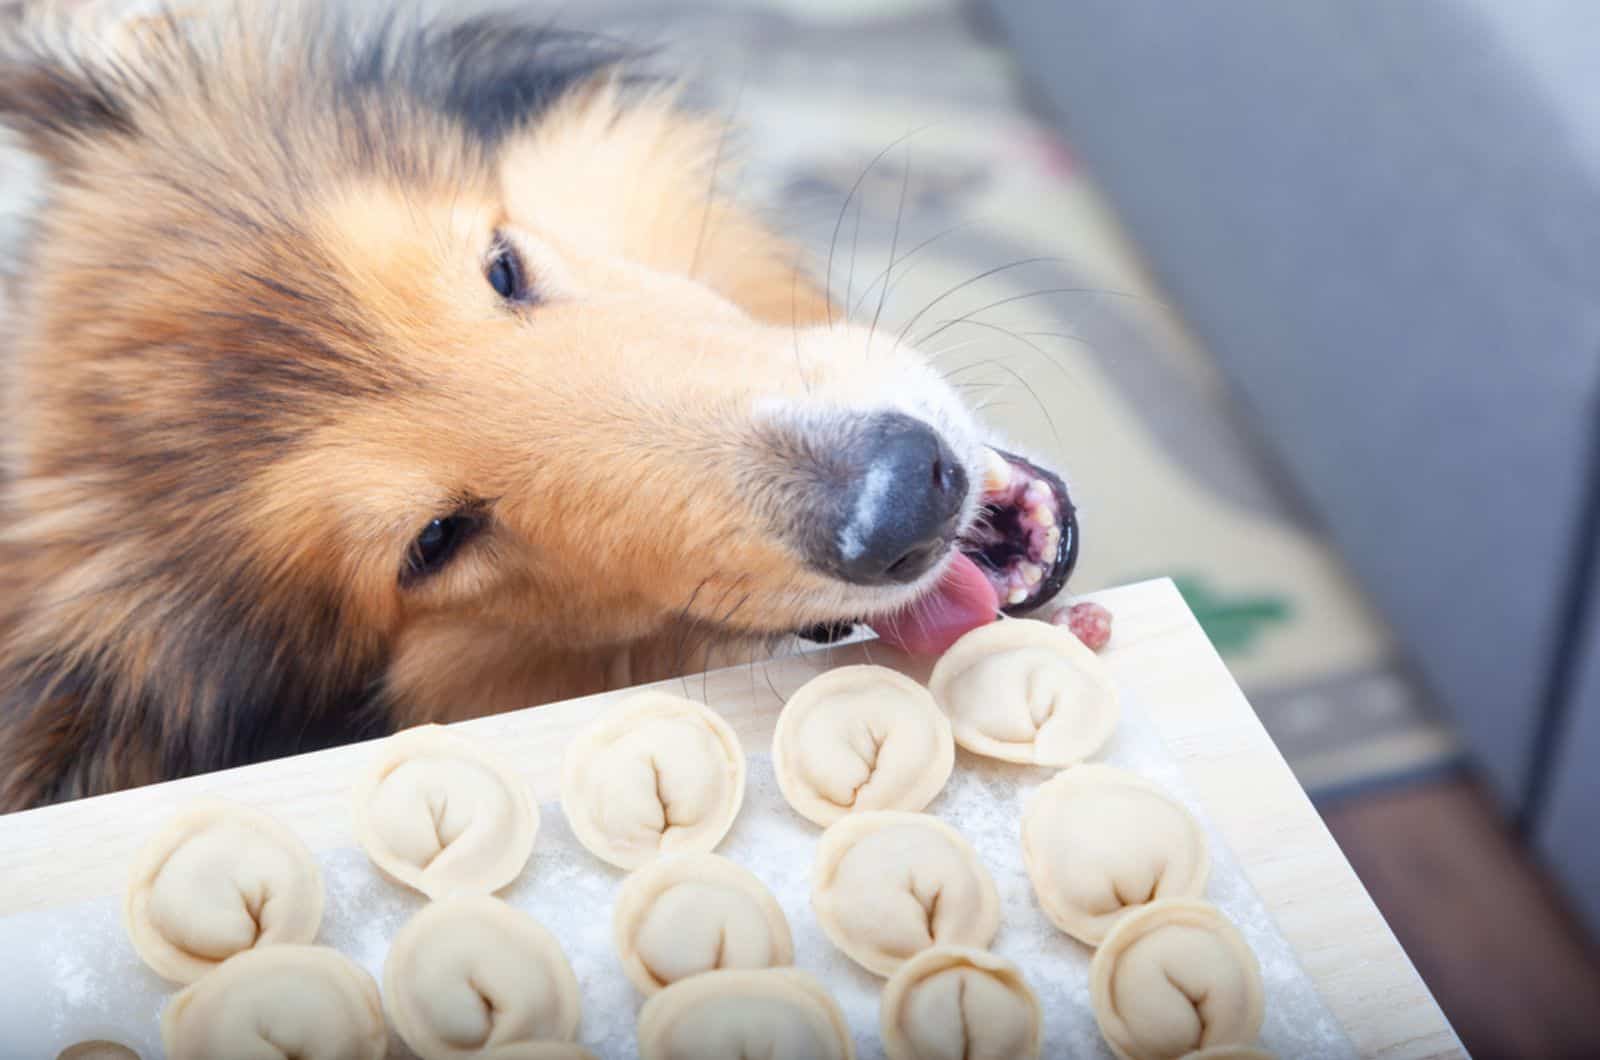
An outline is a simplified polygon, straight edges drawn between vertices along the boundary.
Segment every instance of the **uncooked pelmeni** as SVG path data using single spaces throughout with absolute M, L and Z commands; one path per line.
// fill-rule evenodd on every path
M 355 832 L 372 862 L 388 876 L 435 899 L 460 894 L 491 894 L 511 882 L 528 863 L 540 820 L 526 784 L 511 767 L 474 743 L 437 725 L 425 725 L 395 734 L 379 744 L 377 761 L 359 778 L 354 795 Z
M 847 816 L 828 828 L 820 839 L 813 875 L 812 904 L 822 930 L 845 955 L 876 975 L 889 976 L 908 958 L 935 944 L 986 948 L 999 928 L 1000 908 L 996 886 L 971 845 L 951 826 L 929 815 L 890 811 L 872 811 Z
M 788 922 L 771 892 L 751 872 L 716 854 L 698 853 L 660 858 L 629 875 L 617 893 L 613 919 L 615 943 L 627 977 L 641 991 L 648 995 L 689 976 L 723 968 L 756 969 L 788 965 L 793 962 L 793 942 Z
M 950 716 L 955 742 L 974 753 L 1010 761 L 1060 767 L 1078 763 L 1103 747 L 1114 732 L 1120 713 L 1120 701 L 1105 664 L 1068 629 L 1036 620 L 1010 619 L 985 625 L 963 636 L 937 661 L 928 683 L 933 695 Z
M 1156 899 L 1200 897 L 1204 891 L 1211 863 L 1201 826 L 1182 805 L 1136 774 L 1104 765 L 1080 765 L 1065 770 L 1039 788 L 1026 805 L 1021 828 L 1023 857 L 1036 895 L 1047 916 L 1060 930 L 1089 945 L 1098 945 L 1123 915 Z
M 575 1037 L 580 1015 L 578 984 L 558 941 L 531 916 L 495 897 L 477 895 L 456 897 L 427 905 L 397 932 L 383 967 L 384 1005 L 399 1036 L 423 1060 L 463 1060 L 478 1057 L 501 1057 L 501 1049 L 549 1041 L 570 1041 Z
M 233 955 L 260 945 L 313 942 L 321 921 L 325 893 L 320 871 L 309 849 L 289 829 L 261 811 L 231 802 L 209 798 L 189 806 L 157 833 L 134 858 L 123 906 L 124 926 L 136 952 L 159 975 L 182 984 L 194 982 Z
M 277 945 L 241 952 L 172 998 L 161 1014 L 161 1032 L 167 1060 L 382 1060 L 389 1045 L 377 985 L 364 969 L 332 949 L 317 946 Z
M 490 1053 L 483 1054 L 486 1060 L 599 1060 L 591 1051 L 574 1042 L 532 1042 L 513 1045 L 497 1049 Z
M 725 837 L 742 804 L 746 774 L 745 755 L 732 729 L 719 715 L 698 703 L 658 691 L 636 694 L 578 734 L 564 754 L 560 802 L 577 839 L 595 855 L 614 866 L 632 870 L 662 853 L 710 851 Z
M 948 781 L 954 763 L 954 744 L 948 719 L 922 684 L 885 667 L 860 665 L 837 668 L 810 680 L 791 696 L 779 716 L 773 740 L 772 757 L 779 787 L 789 804 L 805 818 L 826 827 L 850 812 L 869 810 L 922 810 Z
M 1212 904 L 1190 899 L 1164 899 L 1127 914 L 1104 939 L 1092 960 L 1090 972 L 1091 1001 L 1100 1031 L 1113 1052 L 1123 1060 L 1173 1060 L 1199 1049 L 1254 1043 L 1264 1018 L 1264 996 L 1259 964 L 1239 931 Z
M 55 1060 L 140 1060 L 138 1054 L 130 1048 L 114 1042 L 103 1040 L 93 1040 L 76 1043 L 59 1053 Z
M 1032 1060 L 1040 1055 L 1042 1015 L 1038 999 L 1014 963 L 983 950 L 951 946 L 934 946 L 904 962 L 886 984 L 880 999 L 880 1032 L 887 1060 Z
M 840 1008 L 823 986 L 809 974 L 790 968 L 756 970 L 718 970 L 682 980 L 652 996 L 641 1009 L 637 1027 L 640 1060 L 744 1060 L 755 1055 L 767 1060 L 854 1060 L 855 1053 L 851 1035 Z

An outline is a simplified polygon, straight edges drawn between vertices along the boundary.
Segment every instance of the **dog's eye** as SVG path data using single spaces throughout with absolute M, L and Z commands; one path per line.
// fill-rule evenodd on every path
M 528 299 L 528 292 L 522 263 L 515 249 L 504 243 L 498 243 L 492 253 L 486 271 L 486 277 L 490 285 L 501 298 L 510 301 L 524 301 Z
M 434 573 L 447 564 L 465 542 L 481 528 L 481 519 L 475 515 L 458 514 L 431 520 L 421 531 L 413 543 L 401 576 L 402 582 L 410 583 Z

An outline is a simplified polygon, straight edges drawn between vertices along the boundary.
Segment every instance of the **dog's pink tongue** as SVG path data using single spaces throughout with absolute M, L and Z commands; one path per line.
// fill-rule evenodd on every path
M 935 590 L 908 609 L 869 623 L 881 639 L 914 655 L 933 656 L 940 654 L 967 632 L 995 619 L 998 607 L 998 596 L 989 581 L 970 558 L 959 553 Z

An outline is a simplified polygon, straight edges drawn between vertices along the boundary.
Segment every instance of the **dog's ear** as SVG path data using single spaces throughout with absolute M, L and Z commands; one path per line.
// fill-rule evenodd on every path
M 633 84 L 650 80 L 640 66 L 646 53 L 593 33 L 564 30 L 514 13 L 493 13 L 406 29 L 392 23 L 387 32 L 373 35 L 366 46 L 353 53 L 348 73 L 354 85 L 380 89 L 407 88 L 420 103 L 444 110 L 490 147 L 495 147 L 575 90 L 604 79 Z
M 106 133 L 132 133 L 132 117 L 115 78 L 82 62 L 35 45 L 14 42 L 0 50 L 0 122 L 20 134 L 35 153 L 54 165 L 67 164 L 78 144 Z

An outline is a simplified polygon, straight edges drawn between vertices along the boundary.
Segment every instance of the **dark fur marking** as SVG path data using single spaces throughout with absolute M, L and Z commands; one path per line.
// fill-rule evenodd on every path
M 96 133 L 132 134 L 135 130 L 132 114 L 115 80 L 91 70 L 76 68 L 24 43 L 19 53 L 0 59 L 0 113 L 23 132 L 34 137 L 42 149 L 47 138 L 73 139 Z
M 27 745 L 24 754 L 8 756 L 12 773 L 0 777 L 0 804 L 12 806 L 50 802 L 155 779 L 191 775 L 386 734 L 392 727 L 383 709 L 378 680 L 383 660 L 366 659 L 320 670 L 305 667 L 304 658 L 317 656 L 316 643 L 330 644 L 338 634 L 338 609 L 309 596 L 298 598 L 293 619 L 268 620 L 253 602 L 225 589 L 218 597 L 192 598 L 169 608 L 179 655 L 162 663 L 157 680 L 142 688 L 129 688 L 110 661 L 71 664 L 60 658 L 35 658 L 18 666 L 29 675 L 0 708 L 11 720 L 7 738 Z M 16 762 L 29 762 L 31 776 L 18 776 Z M 82 710 L 86 702 L 115 709 Z
M 206 771 L 323 747 L 383 733 L 389 727 L 375 695 L 385 660 L 372 655 L 361 659 L 329 659 L 327 647 L 350 639 L 337 603 L 319 593 L 302 591 L 285 595 L 283 615 L 262 606 L 258 577 L 225 577 L 194 601 L 188 628 L 177 640 L 184 648 L 176 670 L 198 675 L 194 686 L 207 715 L 205 723 L 167 732 L 162 747 L 165 768 L 174 773 Z
M 638 57 L 636 51 L 595 34 L 561 30 L 528 22 L 509 14 L 490 14 L 439 27 L 397 28 L 393 19 L 362 46 L 349 51 L 343 79 L 351 89 L 389 92 L 399 88 L 426 106 L 437 107 L 460 121 L 490 149 L 509 135 L 537 119 L 570 91 Z
M 309 305 L 314 303 L 314 299 L 305 291 L 267 276 L 245 270 L 240 273 L 243 278 L 280 296 L 303 305 Z

